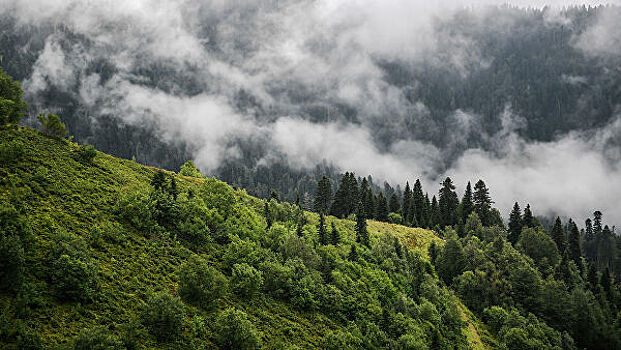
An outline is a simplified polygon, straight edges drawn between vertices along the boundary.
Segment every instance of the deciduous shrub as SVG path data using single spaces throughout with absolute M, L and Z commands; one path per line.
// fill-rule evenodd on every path
M 0 289 L 7 290 L 14 290 L 21 285 L 24 265 L 24 251 L 20 239 L 14 235 L 4 237 L 0 237 Z
M 218 316 L 214 325 L 215 331 L 215 339 L 217 344 L 224 349 L 234 349 L 245 350 L 258 349 L 261 344 L 259 336 L 252 322 L 248 319 L 246 314 L 242 311 L 230 308 L 221 312 Z
M 52 263 L 52 282 L 59 296 L 65 299 L 87 301 L 91 300 L 95 295 L 97 287 L 96 265 L 89 260 L 86 261 L 63 254 Z
M 92 329 L 86 330 L 79 334 L 76 338 L 73 344 L 73 350 L 121 350 L 122 346 L 121 342 L 109 332 L 109 330 L 104 327 L 97 327 Z
M 97 153 L 96 149 L 91 145 L 80 145 L 76 153 L 76 160 L 83 163 L 87 164 L 92 163 L 93 159 L 96 157 Z
M 182 265 L 178 272 L 179 284 L 179 294 L 184 300 L 207 309 L 212 308 L 219 299 L 225 296 L 228 288 L 228 280 L 222 273 L 215 268 L 209 265 L 202 259 L 195 256 L 186 263 Z
M 185 316 L 185 307 L 179 298 L 167 292 L 161 292 L 153 295 L 149 298 L 141 313 L 141 319 L 142 323 L 155 338 L 161 341 L 167 341 L 175 339 L 181 334 L 183 320 Z
M 247 264 L 243 263 L 233 265 L 232 272 L 232 284 L 235 292 L 239 295 L 248 298 L 250 298 L 258 292 L 263 282 L 262 272 Z

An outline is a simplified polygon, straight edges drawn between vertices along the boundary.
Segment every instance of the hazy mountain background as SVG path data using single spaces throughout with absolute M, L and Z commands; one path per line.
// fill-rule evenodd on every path
M 203 170 L 262 197 L 275 187 L 286 199 L 293 200 L 297 192 L 313 194 L 317 175 L 352 170 L 359 176 L 371 174 L 377 185 L 386 180 L 394 186 L 420 178 L 431 193 L 436 191 L 441 178 L 451 175 L 462 191 L 466 181 L 484 178 L 497 205 L 506 215 L 513 201 L 530 202 L 537 214 L 570 216 L 580 220 L 599 208 L 610 222 L 621 222 L 621 108 L 621 7 L 590 3 L 585 6 L 553 1 L 548 8 L 538 1 L 517 1 L 511 6 L 490 6 L 494 2 L 352 1 L 161 1 L 157 0 L 59 1 L 32 0 L 16 2 L 0 0 L 0 60 L 5 71 L 23 83 L 33 126 L 37 112 L 56 112 L 79 142 L 87 142 L 111 154 L 174 170 L 190 158 Z

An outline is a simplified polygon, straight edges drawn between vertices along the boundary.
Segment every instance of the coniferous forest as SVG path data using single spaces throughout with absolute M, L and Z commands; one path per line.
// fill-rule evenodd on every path
M 181 95 L 189 106 L 207 89 L 220 89 L 221 80 L 206 88 L 196 67 L 185 67 L 187 76 L 179 75 L 174 58 L 156 64 L 144 56 L 144 65 L 122 74 L 124 55 L 85 59 L 77 78 L 54 65 L 55 77 L 36 75 L 59 61 L 40 59 L 52 51 L 66 63 L 71 54 L 84 54 L 101 44 L 88 35 L 97 30 L 131 32 L 121 19 L 110 27 L 84 29 L 85 23 L 29 23 L 23 13 L 0 10 L 0 349 L 316 349 L 621 349 L 621 237 L 615 228 L 619 215 L 606 201 L 571 218 L 561 205 L 551 216 L 550 204 L 527 200 L 519 190 L 511 207 L 502 207 L 486 177 L 461 178 L 445 173 L 469 151 L 488 152 L 500 142 L 489 135 L 522 140 L 515 148 L 568 140 L 564 145 L 591 140 L 614 176 L 620 145 L 614 120 L 621 102 L 617 47 L 608 57 L 584 55 L 577 38 L 608 15 L 621 13 L 616 6 L 572 6 L 558 9 L 502 6 L 486 8 L 484 15 L 473 8 L 459 9 L 433 23 L 434 35 L 452 39 L 418 62 L 374 56 L 381 78 L 410 103 L 424 105 L 425 114 L 392 128 L 390 118 L 374 119 L 363 111 L 333 99 L 328 103 L 340 120 L 328 126 L 371 123 L 375 149 L 394 151 L 394 143 L 416 140 L 439 151 L 442 163 L 406 171 L 420 176 L 399 183 L 373 174 L 361 177 L 359 162 L 339 163 L 325 159 L 314 164 L 298 165 L 286 151 L 270 153 L 275 141 L 231 137 L 208 148 L 224 159 L 211 163 L 196 138 L 217 138 L 218 122 L 195 126 L 204 134 L 183 133 L 148 116 L 157 112 L 161 102 L 148 93 L 140 96 L 154 106 L 130 123 L 110 105 L 129 103 L 119 91 L 111 104 L 86 97 L 115 79 L 127 79 L 141 86 Z M 319 124 L 324 111 L 311 101 L 325 99 L 318 90 L 292 80 L 264 91 L 272 105 L 243 89 L 233 92 L 235 108 L 215 110 L 232 120 L 241 112 L 260 118 L 296 112 Z M 217 40 L 225 31 L 212 19 L 199 27 L 201 33 L 216 39 L 201 42 L 214 57 L 235 56 L 239 49 L 259 62 L 267 58 L 252 54 L 257 43 L 241 41 L 225 45 Z M 463 42 L 476 45 L 477 67 L 451 60 L 457 71 L 437 63 Z M 455 144 L 454 110 L 477 114 L 475 131 Z M 272 3 L 247 9 L 243 22 L 276 15 Z M 287 146 L 304 150 L 297 158 L 306 159 L 313 144 L 297 139 Z M 509 109 L 524 118 L 517 121 L 497 118 Z M 522 124 L 510 133 L 501 134 L 511 121 Z M 308 43 L 325 54 L 327 43 Z M 355 150 L 337 142 L 329 147 L 343 147 L 355 157 Z M 614 180 L 601 184 L 617 194 Z M 281 6 L 292 12 L 303 2 Z M 221 68 L 229 75 L 240 76 L 239 70 Z M 352 138 L 361 132 L 348 126 Z M 199 165 L 214 164 L 205 172 Z M 120 90 L 128 83 L 115 81 Z

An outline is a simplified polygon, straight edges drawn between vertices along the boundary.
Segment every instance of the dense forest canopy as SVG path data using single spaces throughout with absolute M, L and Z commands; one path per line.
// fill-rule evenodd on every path
M 313 200 L 316 180 L 327 172 L 335 183 L 340 173 L 349 170 L 372 175 L 381 188 L 385 179 L 394 185 L 419 178 L 429 186 L 450 175 L 462 191 L 467 178 L 480 177 L 489 182 L 505 218 L 514 200 L 531 201 L 540 208 L 540 215 L 577 217 L 601 208 L 618 223 L 619 169 L 619 137 L 621 130 L 617 107 L 621 99 L 618 43 L 620 8 L 613 6 L 528 7 L 482 6 L 463 8 L 396 1 L 389 4 L 303 1 L 229 3 L 171 2 L 163 12 L 146 0 L 129 7 L 87 2 L 38 2 L 39 12 L 21 2 L 7 2 L 0 13 L 2 66 L 12 77 L 23 82 L 31 116 L 52 112 L 61 117 L 77 140 L 90 143 L 111 154 L 174 170 L 192 158 L 200 168 L 265 199 L 275 188 L 285 200 L 294 201 L 298 193 Z M 590 197 L 579 190 L 590 179 Z M 532 184 L 555 183 L 547 186 L 519 186 L 528 179 Z M 588 176 L 577 175 L 577 167 Z

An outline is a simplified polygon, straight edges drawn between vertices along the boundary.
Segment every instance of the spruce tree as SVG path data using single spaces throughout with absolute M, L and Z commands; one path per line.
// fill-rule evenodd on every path
M 270 200 L 275 200 L 276 202 L 280 202 L 280 197 L 278 193 L 275 189 L 273 189 L 270 194 Z
M 320 245 L 327 245 L 328 243 L 328 236 L 325 224 L 325 218 L 323 212 L 320 212 L 319 216 L 318 235 L 318 241 Z
M 402 210 L 402 214 L 404 222 L 407 225 L 412 225 L 413 221 L 411 215 L 412 196 L 412 192 L 410 188 L 409 182 L 406 182 L 406 185 L 403 193 Z
M 600 284 L 608 297 L 610 298 L 612 290 L 611 285 L 612 287 L 610 272 L 608 267 L 606 267 L 600 278 Z
M 378 221 L 387 222 L 388 220 L 388 207 L 386 199 L 383 193 L 381 191 L 378 195 L 377 203 L 376 218 Z
M 559 252 L 560 252 L 564 251 L 565 247 L 565 233 L 561 222 L 560 217 L 557 217 L 554 225 L 551 231 L 551 236 L 552 238 L 555 242 Z
M 583 266 L 582 264 L 580 242 L 579 230 L 576 224 L 570 218 L 571 230 L 569 234 L 569 239 L 568 246 L 570 257 L 576 264 L 582 271 Z
M 410 220 L 414 222 L 413 217 L 415 217 L 417 222 L 421 225 L 426 225 L 427 220 L 426 219 L 425 206 L 426 202 L 429 203 L 429 199 L 428 196 L 425 203 L 425 196 L 424 196 L 421 183 L 419 179 L 417 179 L 414 185 L 412 192 L 412 207 Z
M 528 227 L 533 228 L 536 226 L 535 219 L 530 208 L 530 204 L 527 204 L 524 210 L 524 214 L 522 219 L 523 227 Z
M 430 208 L 428 227 L 433 228 L 437 225 L 441 225 L 442 220 L 442 216 L 438 202 L 435 196 L 433 196 Z
M 347 210 L 347 195 L 349 180 L 349 173 L 347 172 L 342 176 L 337 190 L 334 196 L 334 199 L 331 206 L 330 214 L 340 218 L 342 218 L 348 215 Z
M 489 226 L 492 224 L 491 211 L 491 206 L 493 202 L 489 194 L 489 190 L 485 184 L 482 180 L 478 180 L 476 184 L 475 184 L 473 197 L 474 203 L 474 209 L 478 214 L 483 226 Z
M 161 190 L 165 188 L 166 182 L 166 176 L 164 172 L 160 170 L 155 173 L 153 178 L 151 182 L 151 186 L 156 190 Z
M 347 178 L 346 204 L 346 212 L 345 217 L 353 213 L 357 210 L 357 207 L 359 199 L 358 193 L 359 191 L 358 187 L 358 183 L 353 172 L 352 171 Z
M 376 210 L 376 202 L 375 197 L 373 194 L 372 190 L 370 188 L 366 190 L 366 193 L 365 214 L 367 218 L 371 219 L 375 218 Z
M 330 240 L 332 245 L 337 246 L 340 242 L 340 234 L 337 230 L 333 221 L 331 224 L 331 238 Z
M 364 209 L 360 201 L 356 215 L 356 224 L 355 228 L 357 240 L 360 243 L 370 247 L 369 236 L 367 229 L 366 219 L 364 215 Z
M 359 258 L 356 248 L 355 244 L 352 244 L 351 247 L 350 252 L 348 256 L 348 260 L 353 262 L 357 262 Z
M 590 218 L 587 218 L 585 221 L 586 239 L 587 240 L 592 240 L 593 238 L 593 229 L 592 222 Z
M 368 181 L 366 177 L 364 177 L 361 182 L 360 188 L 359 191 L 359 197 L 362 202 L 365 209 L 365 214 L 367 218 L 370 217 L 368 209 L 369 207 L 369 201 L 370 199 L 368 195 L 369 187 Z
M 400 213 L 401 211 L 400 204 L 396 193 L 393 192 L 393 193 L 390 198 L 389 205 L 389 211 L 393 213 Z
M 394 237 L 393 239 L 394 241 L 394 245 L 395 253 L 399 259 L 403 258 L 403 249 L 402 245 L 400 241 L 397 237 Z
M 461 223 L 465 223 L 467 219 L 470 214 L 474 209 L 473 195 L 470 180 L 467 184 L 465 192 L 461 202 L 460 209 L 461 207 Z
M 589 266 L 587 274 L 587 280 L 589 283 L 591 291 L 595 294 L 596 293 L 598 288 L 597 287 L 599 283 L 597 269 L 594 263 L 588 263 Z
M 453 225 L 453 226 L 457 223 L 456 218 L 456 211 L 458 204 L 458 197 L 454 190 L 456 189 L 449 176 L 443 182 L 441 188 L 439 192 L 439 202 L 440 220 L 436 223 L 442 226 L 446 226 Z
M 322 176 L 322 177 L 318 182 L 317 187 L 314 204 L 314 210 L 319 213 L 326 213 L 329 211 L 332 200 L 332 186 L 330 180 L 326 176 Z
M 602 233 L 602 215 L 601 211 L 596 211 L 592 214 L 594 215 L 593 226 L 593 233 L 596 235 L 600 233 Z
M 267 201 L 265 201 L 264 210 L 264 216 L 266 220 L 267 223 L 266 227 L 266 231 L 270 229 L 272 225 L 272 217 L 270 209 L 269 202 Z
M 521 210 L 518 203 L 516 201 L 510 214 L 508 228 L 508 241 L 515 245 L 519 239 L 522 229 L 522 221 Z

